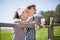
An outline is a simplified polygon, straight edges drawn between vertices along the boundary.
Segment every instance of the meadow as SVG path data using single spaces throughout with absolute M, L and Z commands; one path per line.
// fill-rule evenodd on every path
M 48 40 L 48 28 L 42 28 L 38 30 L 36 32 L 36 40 Z M 13 35 L 13 31 L 11 30 L 1 30 L 0 33 L 0 40 L 12 40 Z M 59 36 L 60 34 L 60 26 L 56 26 L 58 27 L 54 27 L 54 36 Z M 60 38 L 54 38 L 54 40 L 60 40 Z

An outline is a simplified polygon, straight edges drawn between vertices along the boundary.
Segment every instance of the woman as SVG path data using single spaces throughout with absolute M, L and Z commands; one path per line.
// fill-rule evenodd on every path
M 22 9 L 22 11 L 20 8 L 20 11 L 18 10 L 15 12 L 14 19 L 13 18 L 14 23 L 21 24 L 25 24 L 27 22 L 25 22 L 28 17 L 27 18 L 28 15 L 26 9 Z M 26 28 L 14 28 L 14 33 L 13 40 L 25 40 L 25 32 Z

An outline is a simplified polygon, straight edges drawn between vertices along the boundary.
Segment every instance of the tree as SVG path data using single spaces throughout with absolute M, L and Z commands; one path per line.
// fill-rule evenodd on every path
M 58 4 L 55 11 L 51 10 L 52 11 L 47 11 L 43 12 L 45 11 L 40 11 L 40 12 L 46 20 L 46 24 L 49 24 L 50 18 L 50 17 L 54 17 L 54 22 L 56 22 L 60 23 L 60 4 Z
M 44 11 L 46 12 L 41 11 L 41 13 L 46 20 L 46 24 L 49 24 L 50 20 L 50 17 L 56 17 L 54 15 L 54 11 Z
M 58 4 L 56 8 L 57 15 L 60 15 L 60 4 Z
M 60 4 L 58 4 L 55 11 L 57 12 L 55 14 L 56 18 L 56 22 L 60 23 Z

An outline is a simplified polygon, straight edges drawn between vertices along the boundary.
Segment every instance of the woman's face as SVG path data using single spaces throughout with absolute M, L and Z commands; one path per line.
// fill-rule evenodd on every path
M 27 10 L 24 10 L 22 14 L 22 17 L 27 18 L 28 17 L 28 13 Z

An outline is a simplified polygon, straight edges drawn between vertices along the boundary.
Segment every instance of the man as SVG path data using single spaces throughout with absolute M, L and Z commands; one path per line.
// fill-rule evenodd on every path
M 34 14 L 36 14 L 36 6 L 34 5 L 30 5 L 27 7 L 29 14 L 28 18 L 29 17 L 30 18 L 30 22 L 28 22 L 33 24 L 34 22 Z M 27 28 L 26 36 L 26 40 L 36 40 L 36 38 L 35 29 Z

